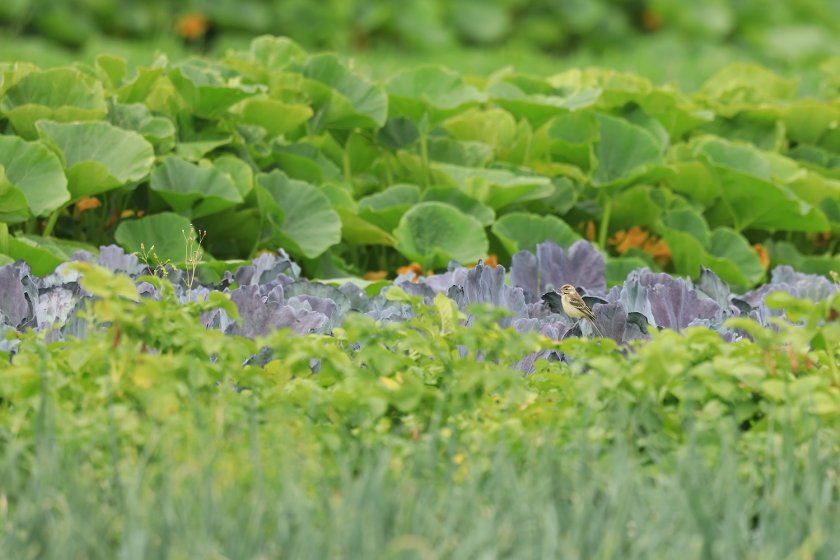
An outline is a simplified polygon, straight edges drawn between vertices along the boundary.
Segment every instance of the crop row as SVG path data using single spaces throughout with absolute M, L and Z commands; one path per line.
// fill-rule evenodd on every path
M 98 257 L 82 251 L 47 277 L 34 276 L 25 262 L 0 267 L 0 332 L 22 333 L 31 328 L 57 341 L 87 335 L 91 298 L 115 292 L 135 302 L 140 296 L 177 305 L 201 301 L 218 306 L 201 317 L 206 328 L 254 340 L 286 327 L 299 335 L 314 333 L 333 336 L 352 315 L 360 314 L 379 322 L 405 321 L 417 316 L 424 305 L 449 314 L 452 323 L 457 313 L 469 315 L 472 305 L 486 305 L 499 311 L 499 326 L 512 328 L 523 335 L 535 332 L 552 340 L 596 334 L 619 345 L 650 339 L 653 331 L 668 329 L 679 332 L 692 327 L 707 327 L 728 343 L 751 338 L 752 322 L 766 328 L 782 320 L 801 321 L 802 314 L 795 311 L 789 316 L 779 310 L 780 304 L 796 297 L 830 306 L 839 286 L 819 275 L 800 274 L 785 266 L 773 270 L 772 281 L 751 292 L 737 294 L 711 270 L 704 267 L 697 282 L 643 269 L 630 271 L 623 282 L 608 289 L 604 256 L 590 243 L 581 240 L 566 251 L 550 241 L 538 244 L 536 253 L 522 251 L 514 257 L 509 275 L 501 265 L 452 266 L 446 273 L 419 277 L 411 270 L 392 281 L 365 282 L 341 280 L 314 282 L 300 276 L 301 268 L 284 254 L 278 256 L 266 254 L 210 282 L 203 282 L 196 266 L 181 270 L 170 267 L 152 268 L 115 246 L 102 247 Z M 592 324 L 576 322 L 561 311 L 556 290 L 564 284 L 575 285 L 594 313 Z M 538 360 L 565 357 L 549 350 L 519 357 L 516 368 L 530 374 Z M 0 344 L 0 349 L 13 350 L 16 345 L 14 337 Z M 93 314 L 96 321 L 108 320 Z M 90 266 L 95 261 L 101 268 Z
M 176 285 L 149 274 L 136 257 L 108 247 L 99 253 L 100 266 L 72 262 L 46 278 L 35 278 L 18 263 L 0 269 L 2 315 L 37 328 L 6 333 L 14 352 L 0 352 L 0 445 L 3 515 L 0 521 L 3 549 L 15 556 L 252 556 L 323 557 L 339 551 L 353 557 L 379 557 L 382 551 L 418 547 L 444 556 L 469 557 L 476 549 L 522 558 L 620 550 L 646 557 L 693 542 L 697 559 L 706 549 L 746 558 L 749 551 L 836 550 L 837 482 L 835 475 L 840 412 L 838 359 L 840 294 L 822 278 L 778 270 L 773 288 L 789 292 L 771 297 L 761 291 L 735 298 L 708 275 L 698 287 L 651 274 L 617 290 L 621 302 L 648 301 L 658 325 L 684 306 L 701 315 L 720 296 L 733 316 L 752 297 L 772 315 L 767 325 L 741 318 L 725 325 L 752 337 L 731 342 L 704 326 L 657 330 L 623 348 L 608 338 L 552 340 L 533 329 L 502 328 L 498 308 L 470 304 L 503 296 L 502 307 L 526 291 L 498 289 L 497 268 L 457 269 L 413 283 L 406 278 L 384 298 L 354 296 L 350 308 L 380 304 L 390 307 L 345 314 L 340 328 L 300 335 L 291 329 L 243 330 L 289 314 L 331 316 L 326 294 L 336 306 L 353 295 L 346 286 L 304 285 L 289 259 L 265 256 L 227 276 L 231 298 L 180 278 Z M 572 268 L 556 266 L 601 255 L 584 243 L 566 253 L 546 244 L 535 256 L 545 282 L 563 281 Z M 529 376 L 522 376 L 521 356 L 543 353 Z M 407 290 L 439 290 L 446 285 L 451 296 L 412 297 Z M 243 331 L 211 328 L 222 312 Z M 816 526 L 825 531 L 826 539 L 806 540 Z M 604 276 L 591 292 L 605 291 Z
M 411 67 L 382 82 L 368 80 L 332 53 L 309 55 L 289 39 L 261 37 L 247 51 L 231 52 L 222 59 L 157 60 L 151 67 L 130 68 L 120 57 L 101 55 L 93 67 L 77 65 L 42 70 L 26 63 L 1 66 L 0 100 L 0 254 L 29 262 L 37 273 L 45 275 L 77 249 L 115 242 L 158 262 L 185 262 L 185 238 L 204 243 L 204 259 L 246 258 L 281 245 L 300 261 L 311 278 L 390 270 L 410 259 L 426 269 L 441 269 L 451 260 L 474 262 L 493 253 L 506 264 L 517 253 L 548 239 L 567 247 L 583 235 L 596 241 L 622 280 L 627 270 L 644 265 L 696 277 L 702 263 L 731 284 L 746 288 L 763 280 L 768 264 L 789 264 L 804 271 L 825 273 L 838 267 L 835 255 L 840 218 L 838 64 L 824 64 L 823 99 L 797 99 L 796 83 L 749 64 L 725 67 L 692 96 L 636 76 L 599 69 L 575 70 L 544 78 L 506 70 L 488 77 L 463 76 L 438 66 Z

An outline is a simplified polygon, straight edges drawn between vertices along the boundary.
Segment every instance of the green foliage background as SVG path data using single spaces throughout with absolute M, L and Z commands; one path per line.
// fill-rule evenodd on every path
M 76 251 L 111 241 L 180 265 L 191 222 L 208 231 L 201 257 L 215 272 L 231 265 L 220 261 L 285 246 L 312 277 L 348 276 L 418 260 L 427 268 L 499 254 L 501 261 L 548 238 L 568 247 L 592 219 L 600 246 L 615 232 L 642 225 L 669 243 L 672 273 L 695 275 L 701 263 L 743 288 L 763 281 L 765 272 L 750 244 L 765 244 L 772 262 L 822 274 L 836 269 L 840 213 L 840 4 L 832 1 L 500 0 L 336 1 L 4 0 L 0 9 L 0 264 L 23 258 L 44 275 Z M 384 325 L 354 314 L 330 336 L 277 333 L 256 341 L 204 329 L 199 317 L 219 305 L 235 318 L 237 309 L 223 294 L 181 306 L 167 282 L 149 276 L 164 297 L 141 299 L 132 280 L 80 264 L 90 294 L 85 340 L 54 341 L 49 335 L 9 333 L 20 342 L 15 358 L 0 352 L 0 550 L 9 558 L 404 558 L 543 557 L 828 558 L 840 555 L 838 457 L 840 434 L 840 298 L 811 303 L 776 294 L 768 302 L 797 324 L 733 321 L 754 339 L 729 345 L 708 329 L 654 332 L 651 341 L 620 349 L 606 340 L 553 340 L 498 327 L 499 310 L 472 308 L 469 328 L 451 300 L 440 295 L 429 307 L 395 289 L 389 296 L 415 306 L 417 319 Z M 524 355 L 539 350 L 561 350 L 573 361 L 542 360 L 528 378 L 513 367 Z M 645 251 L 609 257 L 616 282 L 629 267 L 657 265 Z M 205 26 L 192 38 L 177 30 L 186 17 Z

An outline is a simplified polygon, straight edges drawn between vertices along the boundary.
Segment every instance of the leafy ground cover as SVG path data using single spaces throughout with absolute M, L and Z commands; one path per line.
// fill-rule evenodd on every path
M 38 274 L 46 274 L 76 250 L 114 242 L 161 262 L 184 262 L 182 243 L 192 224 L 206 234 L 204 260 L 247 258 L 280 245 L 288 249 L 310 277 L 349 276 L 377 270 L 388 272 L 413 259 L 425 270 L 441 270 L 451 259 L 472 263 L 493 253 L 503 264 L 548 238 L 567 248 L 580 237 L 592 238 L 609 258 L 609 283 L 621 281 L 628 270 L 641 266 L 695 276 L 703 263 L 730 284 L 745 289 L 763 281 L 767 267 L 786 263 L 801 271 L 825 273 L 837 267 L 837 229 L 840 222 L 837 118 L 838 60 L 824 61 L 818 95 L 800 98 L 796 82 L 757 66 L 738 64 L 723 69 L 692 95 L 627 73 L 596 69 L 573 69 L 548 77 L 501 71 L 487 77 L 464 75 L 440 66 L 419 65 L 384 79 L 369 79 L 333 54 L 309 54 L 287 38 L 260 37 L 246 49 L 217 58 L 157 59 L 151 66 L 131 67 L 120 56 L 100 55 L 93 66 L 77 65 L 43 69 L 25 63 L 3 65 L 0 150 L 0 252 L 7 260 L 26 259 Z
M 404 321 L 414 316 L 419 303 L 437 307 L 455 305 L 460 313 L 467 313 L 471 305 L 490 305 L 508 314 L 498 323 L 522 333 L 535 332 L 554 340 L 597 333 L 619 345 L 649 339 L 652 331 L 670 329 L 678 332 L 694 326 L 704 326 L 730 342 L 752 337 L 747 330 L 731 326 L 729 319 L 751 320 L 766 328 L 785 316 L 768 298 L 775 292 L 812 301 L 830 300 L 838 290 L 836 285 L 822 276 L 799 273 L 784 265 L 772 271 L 772 281 L 755 290 L 738 295 L 709 268 L 703 268 L 697 283 L 644 269 L 630 271 L 623 282 L 607 288 L 605 259 L 593 244 L 580 240 L 566 251 L 551 241 L 540 243 L 535 252 L 518 252 L 508 273 L 502 265 L 451 266 L 446 273 L 419 277 L 410 269 L 393 281 L 360 282 L 356 279 L 311 281 L 301 276 L 301 268 L 285 254 L 266 254 L 211 282 L 203 281 L 197 262 L 192 269 L 150 268 L 134 254 L 125 254 L 118 246 L 103 247 L 98 257 L 86 252 L 75 253 L 71 259 L 79 264 L 64 264 L 47 277 L 37 277 L 24 262 L 0 268 L 0 329 L 16 334 L 32 328 L 55 341 L 87 335 L 89 297 L 99 294 L 80 285 L 80 269 L 97 279 L 86 281 L 110 286 L 119 284 L 128 298 L 136 301 L 140 295 L 177 304 L 198 301 L 216 302 L 220 308 L 201 317 L 206 328 L 253 339 L 285 327 L 301 335 L 312 333 L 331 335 L 351 315 L 359 312 L 378 322 Z M 576 286 L 594 312 L 596 332 L 589 323 L 578 324 L 562 313 L 555 291 L 565 283 Z M 549 350 L 524 356 L 516 364 L 525 374 L 533 372 L 535 360 L 547 358 L 563 359 L 563 355 Z M 114 280 L 88 269 L 91 262 L 123 275 Z M 13 350 L 16 344 L 13 336 L 0 349 Z M 161 284 L 162 277 L 175 285 Z
M 644 297 L 636 271 L 617 292 L 649 303 L 656 326 L 665 322 L 657 311 L 668 300 L 678 308 L 712 306 L 731 318 L 719 326 L 742 334 L 731 342 L 705 325 L 649 330 L 643 341 L 552 337 L 514 323 L 509 303 L 526 292 L 496 279 L 501 267 L 459 268 L 413 283 L 409 272 L 380 299 L 312 283 L 304 293 L 297 266 L 286 258 L 265 256 L 225 277 L 231 295 L 209 292 L 186 271 L 149 274 L 137 257 L 106 247 L 93 265 L 90 254 L 42 279 L 16 264 L 1 268 L 3 317 L 12 317 L 8 303 L 20 301 L 0 385 L 0 531 L 3 549 L 16 557 L 324 557 L 411 558 L 498 555 L 521 558 L 568 555 L 643 558 L 670 552 L 695 558 L 831 556 L 840 550 L 836 531 L 840 484 L 836 477 L 840 384 L 840 291 L 821 277 L 776 270 L 773 285 L 735 299 L 723 283 L 706 274 L 696 285 L 657 274 Z M 223 314 L 243 327 L 266 313 L 240 305 L 249 289 L 266 306 L 328 311 L 325 301 L 357 308 L 376 300 L 382 308 L 344 314 L 339 327 L 230 332 L 217 323 Z M 607 289 L 602 269 L 577 265 L 602 255 L 584 242 L 566 252 L 547 242 L 536 251 L 537 267 L 512 270 L 510 276 L 540 286 L 569 279 L 601 294 Z M 768 315 L 763 322 L 740 309 L 751 300 Z M 522 357 L 538 354 L 541 358 L 522 376 Z M 543 326 L 558 329 L 565 319 L 546 316 Z

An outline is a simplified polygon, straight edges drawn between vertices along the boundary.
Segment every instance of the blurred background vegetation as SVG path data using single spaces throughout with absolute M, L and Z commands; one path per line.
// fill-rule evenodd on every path
M 752 60 L 782 72 L 802 73 L 807 81 L 808 70 L 825 57 L 840 54 L 840 3 L 835 0 L 699 0 L 687 3 L 663 0 L 350 0 L 87 0 L 3 0 L 0 4 L 0 60 L 28 60 L 44 66 L 88 59 L 103 51 L 116 52 L 142 63 L 157 51 L 177 56 L 192 52 L 214 53 L 242 45 L 258 34 L 286 35 L 312 50 L 332 49 L 353 57 L 379 75 L 422 60 L 447 64 L 459 70 L 486 73 L 512 64 L 520 70 L 546 73 L 577 65 L 599 65 L 637 72 L 657 81 L 677 81 L 692 90 L 723 64 L 738 60 Z

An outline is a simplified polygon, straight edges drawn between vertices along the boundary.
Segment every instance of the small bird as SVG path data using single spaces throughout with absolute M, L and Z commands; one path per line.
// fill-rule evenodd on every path
M 584 318 L 588 319 L 601 337 L 604 336 L 597 325 L 592 311 L 576 290 L 571 284 L 566 284 L 560 287 L 561 304 L 563 310 L 570 318 L 579 320 Z

